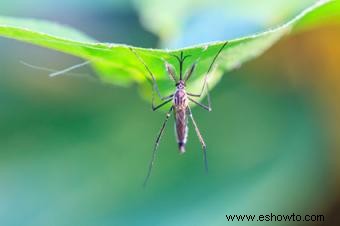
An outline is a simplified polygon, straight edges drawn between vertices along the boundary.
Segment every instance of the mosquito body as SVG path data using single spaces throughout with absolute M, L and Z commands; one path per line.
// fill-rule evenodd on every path
M 185 90 L 185 86 L 183 82 L 181 82 L 177 85 L 177 89 L 174 95 L 173 99 L 173 103 L 175 122 L 175 127 L 176 135 L 178 146 L 180 153 L 184 153 L 185 151 L 185 146 L 187 141 L 188 131 L 188 125 L 187 111 L 189 104 L 189 100 L 187 94 Z
M 184 153 L 188 134 L 188 122 L 190 118 L 197 135 L 201 144 L 203 153 L 203 157 L 206 171 L 208 170 L 206 151 L 206 145 L 195 121 L 192 114 L 189 104 L 191 102 L 211 112 L 211 106 L 208 85 L 207 76 L 211 70 L 218 56 L 226 45 L 226 41 L 218 51 L 210 65 L 208 70 L 204 78 L 203 85 L 199 94 L 194 94 L 186 91 L 186 83 L 190 78 L 196 67 L 198 60 L 195 61 L 183 75 L 183 64 L 186 58 L 190 57 L 190 55 L 184 56 L 183 50 L 180 54 L 180 56 L 172 55 L 179 61 L 179 76 L 178 80 L 175 70 L 173 66 L 167 62 L 165 62 L 165 67 L 170 79 L 174 81 L 176 86 L 176 91 L 172 94 L 166 97 L 163 97 L 160 92 L 154 75 L 141 57 L 134 49 L 129 48 L 143 65 L 150 75 L 153 87 L 152 98 L 152 110 L 155 111 L 172 101 L 172 104 L 167 114 L 156 140 L 151 159 L 148 172 L 144 182 L 144 186 L 149 179 L 156 155 L 156 153 L 160 140 L 171 114 L 174 113 L 175 125 L 175 130 L 178 147 L 180 153 Z M 208 107 L 192 98 L 200 98 L 203 94 L 205 89 L 207 93 Z M 162 102 L 160 105 L 155 106 L 154 101 L 154 94 L 155 90 Z

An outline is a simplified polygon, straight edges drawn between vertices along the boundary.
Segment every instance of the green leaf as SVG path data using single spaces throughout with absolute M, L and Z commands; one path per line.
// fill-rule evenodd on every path
M 150 94 L 151 86 L 146 78 L 149 77 L 145 68 L 142 64 L 131 51 L 127 45 L 104 43 L 97 42 L 78 31 L 54 23 L 29 19 L 20 19 L 5 17 L 0 17 L 0 36 L 22 41 L 67 53 L 90 61 L 92 65 L 104 82 L 122 85 L 127 85 L 134 82 L 139 84 L 144 92 Z M 218 68 L 210 75 L 209 79 L 211 87 L 218 82 L 222 74 L 240 66 L 244 63 L 260 55 L 293 29 L 297 25 L 295 32 L 318 25 L 331 19 L 338 21 L 340 20 L 340 5 L 339 1 L 324 0 L 316 3 L 303 11 L 294 18 L 286 23 L 274 29 L 253 35 L 236 39 L 230 41 L 217 60 Z M 202 83 L 202 80 L 213 58 L 225 41 L 217 42 L 188 47 L 183 49 L 169 50 L 137 48 L 133 47 L 144 60 L 154 74 L 160 87 L 161 92 L 165 95 L 169 93 L 173 90 L 173 85 L 166 74 L 163 59 L 174 65 L 178 73 L 179 70 L 177 60 L 171 55 L 179 55 L 180 51 L 184 51 L 184 55 L 192 55 L 185 63 L 184 68 L 186 68 L 199 58 L 199 63 L 197 69 L 192 77 L 188 88 L 193 92 L 197 92 Z

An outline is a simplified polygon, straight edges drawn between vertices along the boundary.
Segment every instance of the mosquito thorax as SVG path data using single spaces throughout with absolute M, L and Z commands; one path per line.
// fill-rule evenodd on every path
M 185 90 L 185 86 L 184 83 L 180 82 L 179 82 L 177 86 L 176 92 L 174 93 L 173 100 L 174 106 L 177 112 L 179 110 L 184 110 L 184 113 L 188 105 L 188 98 L 187 94 Z

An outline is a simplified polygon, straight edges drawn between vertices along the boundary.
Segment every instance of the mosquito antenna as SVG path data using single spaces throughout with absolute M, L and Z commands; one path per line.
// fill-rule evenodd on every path
M 182 80 L 183 74 L 183 64 L 186 58 L 191 57 L 191 55 L 187 55 L 183 57 L 183 53 L 184 55 L 183 51 L 181 51 L 180 56 L 179 58 L 178 56 L 173 54 L 172 56 L 176 58 L 178 60 L 180 68 L 180 80 Z
M 179 61 L 177 62 L 181 62 L 181 58 L 174 54 L 170 55 L 174 57 Z
M 183 51 L 181 51 L 181 53 L 180 60 L 181 58 L 180 65 L 180 81 L 182 81 L 182 76 L 183 72 L 182 74 L 183 62 Z
M 44 67 L 33 65 L 28 63 L 21 60 L 20 63 L 28 67 L 38 70 L 50 72 L 49 76 L 52 77 L 54 77 L 58 75 L 65 74 L 73 70 L 81 67 L 86 65 L 90 63 L 90 61 L 86 61 L 82 63 L 75 65 L 72 66 L 68 68 L 61 70 L 60 71 Z
M 181 58 L 180 63 L 180 81 L 182 81 L 183 73 L 183 66 L 184 60 L 188 57 L 190 56 L 188 55 L 183 57 L 183 51 L 181 51 L 180 60 Z

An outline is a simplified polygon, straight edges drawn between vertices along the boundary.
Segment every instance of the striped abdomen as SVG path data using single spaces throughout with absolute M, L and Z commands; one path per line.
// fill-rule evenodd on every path
M 175 119 L 175 128 L 176 136 L 180 152 L 183 153 L 185 152 L 185 145 L 187 141 L 188 130 L 187 123 L 188 119 L 187 118 L 187 113 L 188 101 L 186 92 L 182 89 L 178 89 L 175 94 L 174 97 L 174 105 L 175 115 L 174 113 Z

